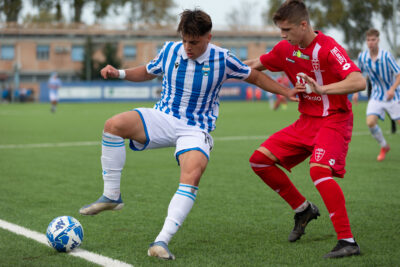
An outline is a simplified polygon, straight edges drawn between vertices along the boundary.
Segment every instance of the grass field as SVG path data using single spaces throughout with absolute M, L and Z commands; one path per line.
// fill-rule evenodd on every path
M 0 219 L 43 233 L 52 219 L 63 214 L 73 216 L 82 223 L 85 235 L 81 248 L 137 266 L 396 266 L 400 266 L 400 135 L 389 133 L 390 125 L 388 120 L 380 124 L 392 149 L 384 162 L 376 162 L 379 146 L 370 135 L 365 123 L 365 102 L 354 107 L 355 119 L 354 133 L 347 160 L 347 176 L 338 180 L 344 192 L 353 232 L 362 250 L 362 256 L 330 260 L 321 258 L 336 244 L 336 236 L 323 203 L 309 176 L 307 161 L 294 168 L 290 177 L 304 195 L 320 207 L 321 217 L 311 223 L 300 241 L 291 244 L 286 239 L 293 226 L 293 213 L 285 202 L 256 176 L 249 167 L 248 160 L 254 149 L 269 135 L 297 119 L 296 104 L 290 103 L 288 110 L 270 111 L 266 102 L 222 102 L 217 128 L 213 134 L 215 145 L 208 167 L 202 179 L 196 203 L 181 229 L 168 246 L 177 258 L 173 263 L 147 257 L 147 249 L 162 227 L 168 204 L 178 185 L 179 169 L 173 156 L 174 148 L 137 152 L 127 149 L 127 159 L 122 180 L 122 195 L 125 205 L 123 211 L 103 213 L 97 216 L 85 217 L 78 214 L 79 207 L 98 199 L 103 189 L 100 160 L 102 127 L 106 119 L 114 114 L 140 106 L 152 106 L 151 103 L 118 103 L 60 104 L 56 114 L 51 114 L 49 104 L 0 104 Z M 94 264 L 64 253 L 58 253 L 44 245 L 0 228 L 0 266 L 93 266 Z

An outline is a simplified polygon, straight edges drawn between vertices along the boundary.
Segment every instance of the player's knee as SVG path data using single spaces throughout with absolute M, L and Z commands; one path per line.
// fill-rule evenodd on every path
M 314 183 L 318 180 L 322 178 L 331 178 L 332 176 L 332 170 L 329 168 L 318 166 L 312 166 L 310 169 L 310 174 L 311 178 Z
M 275 162 L 266 155 L 258 150 L 255 150 L 249 160 L 251 168 L 256 171 L 257 168 L 262 168 L 269 167 L 275 165 Z
M 107 132 L 122 137 L 123 133 L 123 129 L 124 125 L 119 120 L 114 117 L 110 118 L 105 122 L 104 128 L 104 132 Z

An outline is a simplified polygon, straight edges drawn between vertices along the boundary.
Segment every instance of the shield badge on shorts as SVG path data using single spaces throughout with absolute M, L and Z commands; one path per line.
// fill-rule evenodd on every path
M 321 148 L 317 148 L 315 151 L 315 157 L 316 161 L 320 161 L 323 157 L 325 153 L 325 150 Z

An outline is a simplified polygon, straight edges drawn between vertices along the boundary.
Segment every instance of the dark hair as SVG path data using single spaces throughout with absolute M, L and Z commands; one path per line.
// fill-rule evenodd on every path
M 370 29 L 366 32 L 366 35 L 367 37 L 372 36 L 379 37 L 380 33 L 377 29 L 372 28 Z
M 301 21 L 306 21 L 310 24 L 309 15 L 307 9 L 303 1 L 299 0 L 288 0 L 284 2 L 274 14 L 273 16 L 273 20 L 275 24 L 278 22 L 287 20 L 289 22 L 295 24 L 300 24 Z
M 186 9 L 180 15 L 181 19 L 177 29 L 177 32 L 183 35 L 196 36 L 202 36 L 211 31 L 212 25 L 211 17 L 203 11 L 199 9 L 190 10 Z

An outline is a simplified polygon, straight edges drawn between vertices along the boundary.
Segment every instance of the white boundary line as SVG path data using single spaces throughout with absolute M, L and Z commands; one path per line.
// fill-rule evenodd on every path
M 101 145 L 101 141 L 81 141 L 79 142 L 72 142 L 50 143 L 27 144 L 12 144 L 0 145 L 0 149 L 19 149 L 40 148 L 48 148 L 63 147 L 86 146 L 90 146 Z M 234 136 L 218 137 L 212 138 L 216 141 L 229 141 L 250 140 L 267 139 L 270 135 L 263 135 L 261 136 Z M 369 132 L 353 132 L 353 136 L 362 136 L 369 135 Z
M 133 267 L 133 265 L 117 260 L 110 258 L 78 248 L 68 253 L 70 255 L 81 258 L 85 260 L 102 266 L 113 267 Z M 2 228 L 18 235 L 21 235 L 34 240 L 40 243 L 44 244 L 48 246 L 47 239 L 45 235 L 14 224 L 8 222 L 0 219 L 0 228 Z

